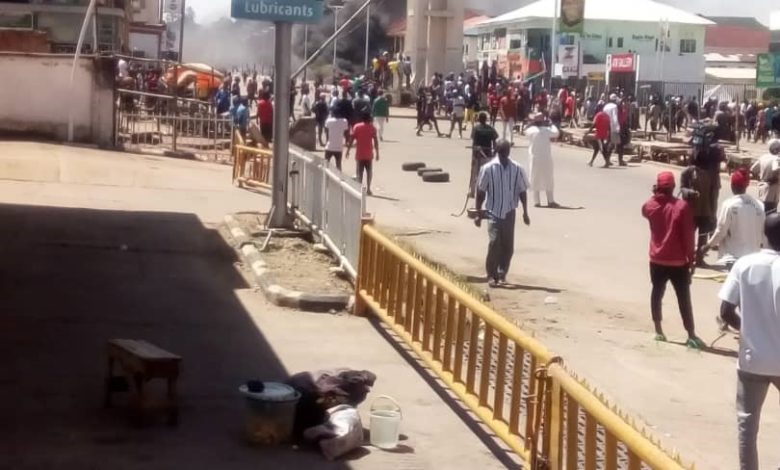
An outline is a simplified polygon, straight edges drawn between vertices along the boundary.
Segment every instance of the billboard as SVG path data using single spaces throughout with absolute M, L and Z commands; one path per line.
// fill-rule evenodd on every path
M 616 54 L 608 55 L 607 65 L 610 72 L 634 72 L 636 68 L 636 64 L 635 55 L 631 53 L 626 53 L 622 54 Z
M 774 53 L 776 54 L 759 54 L 757 57 L 757 88 L 764 88 L 780 86 L 780 54 Z
M 184 6 L 183 0 L 164 0 L 163 7 L 163 20 L 166 25 L 166 30 L 161 49 L 164 51 L 173 51 L 178 52 L 179 48 L 179 34 L 180 24 L 183 14 L 182 9 Z
M 559 45 L 558 63 L 560 67 L 560 76 L 564 78 L 577 77 L 579 76 L 579 45 Z
M 582 34 L 584 22 L 585 6 L 585 0 L 561 0 L 561 8 L 559 18 L 559 29 L 561 33 L 577 33 Z

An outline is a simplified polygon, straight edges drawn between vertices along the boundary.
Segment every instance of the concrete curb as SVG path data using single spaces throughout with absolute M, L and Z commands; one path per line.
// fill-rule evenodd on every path
M 288 289 L 275 283 L 273 276 L 262 257 L 260 252 L 233 215 L 226 215 L 224 221 L 230 234 L 236 244 L 236 248 L 245 264 L 249 267 L 253 279 L 262 290 L 267 299 L 276 305 L 305 311 L 326 313 L 332 311 L 346 311 L 354 302 L 354 296 L 343 294 L 329 294 L 307 293 Z
M 195 153 L 187 151 L 175 151 L 160 149 L 159 150 L 143 148 L 131 145 L 126 145 L 118 147 L 118 149 L 125 152 L 149 156 L 171 158 L 187 160 L 199 160 Z

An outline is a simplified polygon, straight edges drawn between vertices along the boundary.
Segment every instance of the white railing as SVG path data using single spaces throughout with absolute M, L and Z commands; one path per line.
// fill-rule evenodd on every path
M 322 239 L 324 245 L 340 260 L 341 266 L 353 280 L 356 279 L 356 269 L 358 265 L 361 223 L 366 212 L 366 190 L 334 168 L 329 168 L 324 160 L 316 156 L 308 154 L 301 150 L 290 147 L 290 179 L 289 204 L 297 217 Z

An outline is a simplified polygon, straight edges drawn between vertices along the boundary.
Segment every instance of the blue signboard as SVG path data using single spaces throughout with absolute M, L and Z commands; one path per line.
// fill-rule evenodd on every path
M 234 18 L 260 21 L 302 23 L 317 23 L 322 19 L 324 7 L 324 0 L 231 0 L 231 16 Z

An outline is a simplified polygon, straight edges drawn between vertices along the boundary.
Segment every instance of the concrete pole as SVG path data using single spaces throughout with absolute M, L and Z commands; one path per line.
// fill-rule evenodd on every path
M 74 106 L 72 102 L 73 98 L 73 88 L 75 80 L 75 72 L 77 67 L 90 19 L 94 13 L 96 6 L 97 0 L 91 0 L 87 9 L 78 40 L 71 72 L 68 97 L 71 102 L 68 106 L 68 142 L 73 142 L 74 138 L 74 121 L 73 108 Z
M 553 16 L 551 40 L 550 39 L 551 47 L 551 67 L 550 78 L 549 91 L 552 92 L 552 80 L 555 74 L 555 68 L 557 60 L 557 27 L 559 7 L 558 4 L 558 0 L 554 0 L 554 12 Z
M 309 26 L 307 23 L 304 27 L 304 64 L 308 61 L 308 40 Z M 303 81 L 306 82 L 307 80 L 307 72 L 308 66 L 304 65 L 303 76 Z
M 334 82 L 337 77 L 337 72 L 336 68 L 337 60 L 338 36 L 336 36 L 334 40 L 333 62 L 332 65 L 333 74 Z M 340 8 L 334 6 L 333 10 L 334 14 L 334 35 L 338 30 L 338 20 L 339 12 Z
M 179 37 L 179 41 L 178 62 L 183 64 L 183 48 L 184 32 L 185 22 L 186 4 L 186 0 L 182 0 L 181 13 L 181 17 Z
M 273 154 L 272 211 L 269 223 L 269 228 L 284 228 L 290 225 L 287 209 L 288 177 L 289 137 L 289 128 L 291 80 L 292 30 L 292 23 L 278 22 L 275 25 L 275 68 L 274 91 Z
M 370 60 L 369 53 L 369 47 L 370 25 L 370 18 L 371 10 L 370 5 L 367 7 L 366 20 L 366 29 L 365 52 L 365 61 L 364 70 L 367 71 L 369 70 L 369 64 Z

